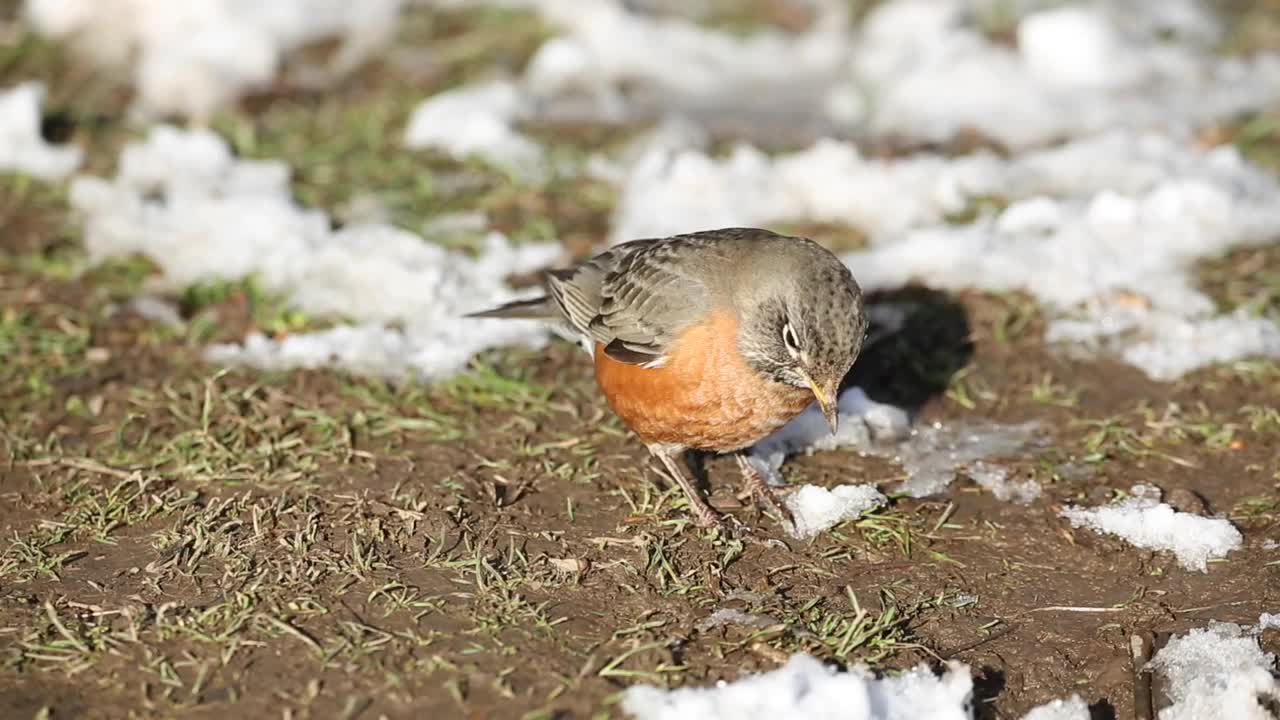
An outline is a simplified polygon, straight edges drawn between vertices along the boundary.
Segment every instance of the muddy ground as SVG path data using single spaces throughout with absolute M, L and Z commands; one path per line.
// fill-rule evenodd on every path
M 690 527 L 680 493 L 664 484 L 642 446 L 627 435 L 595 392 L 586 358 L 567 344 L 485 355 L 468 374 L 434 385 L 399 386 L 327 372 L 260 373 L 221 370 L 201 361 L 200 347 L 256 328 L 280 334 L 318 325 L 244 283 L 195 288 L 178 296 L 182 327 L 146 322 L 129 309 L 151 271 L 142 259 L 86 269 L 63 188 L 9 176 L 0 180 L 0 673 L 0 717 L 617 718 L 616 693 L 633 683 L 703 684 L 777 666 L 793 651 L 890 670 L 957 658 L 978 672 L 979 718 L 1014 718 L 1039 703 L 1078 691 L 1101 719 L 1132 716 L 1132 680 L 1124 646 L 1130 632 L 1176 633 L 1215 620 L 1249 622 L 1280 607 L 1280 470 L 1280 363 L 1244 360 L 1161 385 L 1116 362 L 1072 357 L 1044 344 L 1036 305 L 1020 295 L 942 294 L 919 288 L 875 301 L 916 300 L 907 328 L 860 360 L 852 376 L 876 397 L 911 404 L 922 422 L 1040 421 L 1044 443 L 1007 463 L 1047 489 L 1029 508 L 998 501 L 961 477 L 937 499 L 903 500 L 805 543 L 787 538 L 776 521 L 737 503 L 733 461 L 714 457 L 706 463 L 714 501 L 755 529 L 744 541 L 713 537 Z M 302 201 L 336 211 L 361 191 L 385 197 L 394 219 L 410 228 L 441 211 L 480 207 L 517 239 L 556 236 L 579 255 L 603 235 L 612 199 L 608 189 L 583 181 L 514 189 L 487 168 L 398 151 L 393 139 L 416 100 L 502 61 L 517 68 L 545 31 L 527 19 L 487 11 L 412 18 L 401 41 L 447 47 L 447 62 L 416 73 L 388 60 L 321 96 L 283 87 L 213 120 L 242 153 L 289 160 Z M 1173 558 L 1071 527 L 1056 512 L 1065 503 L 1100 504 L 1139 481 L 1158 485 L 1185 510 L 1225 515 L 1243 529 L 1246 545 L 1202 574 L 1182 570 Z M 121 142 L 137 135 L 121 118 L 128 91 L 104 81 L 60 50 L 21 34 L 0 55 L 4 85 L 35 76 L 51 83 L 48 131 L 90 147 L 89 170 L 108 173 Z M 1280 251 L 1273 247 L 1236 252 L 1202 267 L 1203 282 L 1223 304 L 1280 313 Z M 790 482 L 893 484 L 903 471 L 882 459 L 831 451 L 794 460 L 783 470 Z M 1255 117 L 1221 129 L 1219 142 L 1236 142 L 1259 163 L 1275 163 L 1280 133 Z M 548 133 L 562 154 L 610 146 L 626 133 L 579 128 Z M 1275 42 L 1276 8 L 1261 2 L 1230 52 Z M 703 620 L 726 606 L 767 617 L 762 627 L 707 626 Z M 813 238 L 839 248 L 858 243 L 855 228 L 811 227 Z M 448 193 L 414 181 L 422 175 L 472 178 Z M 1265 649 L 1280 652 L 1280 633 L 1263 635 Z

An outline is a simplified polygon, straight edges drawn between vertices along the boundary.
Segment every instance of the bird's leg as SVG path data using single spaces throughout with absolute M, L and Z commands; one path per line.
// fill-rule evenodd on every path
M 681 452 L 665 446 L 654 445 L 649 447 L 650 452 L 660 461 L 672 478 L 684 492 L 697 525 L 705 528 L 718 527 L 722 529 L 727 529 L 726 523 L 723 517 L 712 508 L 703 498 L 688 476 L 682 471 L 676 461 L 676 456 Z
M 793 514 L 780 499 L 776 490 L 767 483 L 763 476 L 751 463 L 745 452 L 736 452 L 735 456 L 743 478 L 743 492 L 759 505 L 767 505 L 771 507 L 781 515 L 783 519 L 794 527 L 795 521 Z

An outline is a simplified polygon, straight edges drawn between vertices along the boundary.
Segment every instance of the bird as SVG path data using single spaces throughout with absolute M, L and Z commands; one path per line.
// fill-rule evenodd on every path
M 834 435 L 838 429 L 838 391 L 863 347 L 868 325 L 861 288 L 846 265 L 820 243 L 759 228 L 730 227 L 622 242 L 568 268 L 547 270 L 542 276 L 544 295 L 467 315 L 476 318 L 519 318 L 545 321 L 565 337 L 576 338 L 593 357 L 595 381 L 612 411 L 644 444 L 684 493 L 697 526 L 737 533 L 726 518 L 711 507 L 676 461 L 689 450 L 736 457 L 746 494 L 759 506 L 769 505 L 787 520 L 794 520 L 779 497 L 750 462 L 746 450 L 816 402 Z

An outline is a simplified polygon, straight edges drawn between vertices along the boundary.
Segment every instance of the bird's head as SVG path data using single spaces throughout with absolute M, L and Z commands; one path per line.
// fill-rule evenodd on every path
M 861 289 L 846 266 L 829 251 L 812 241 L 789 237 L 790 242 L 766 249 L 741 282 L 754 284 L 738 290 L 741 310 L 739 344 L 747 364 L 774 381 L 811 391 L 834 433 L 838 427 L 837 392 L 861 350 L 867 326 Z

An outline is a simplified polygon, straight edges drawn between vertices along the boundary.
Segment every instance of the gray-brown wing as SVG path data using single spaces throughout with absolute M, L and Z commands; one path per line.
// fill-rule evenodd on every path
M 619 253 L 613 269 L 602 282 L 600 309 L 590 325 L 593 338 L 605 345 L 606 352 L 614 359 L 633 364 L 651 364 L 660 361 L 672 343 L 684 330 L 704 316 L 709 308 L 710 294 L 705 273 L 714 253 L 708 242 L 709 236 L 689 235 L 657 240 L 640 240 L 618 246 Z
M 667 238 L 643 239 L 622 243 L 571 269 L 552 271 L 547 276 L 548 294 L 567 323 L 585 338 L 604 346 L 607 355 L 622 362 L 639 365 L 659 363 L 673 342 L 684 330 L 704 316 L 713 302 L 708 280 L 727 262 L 722 249 L 726 240 L 737 239 L 737 229 L 686 234 Z

